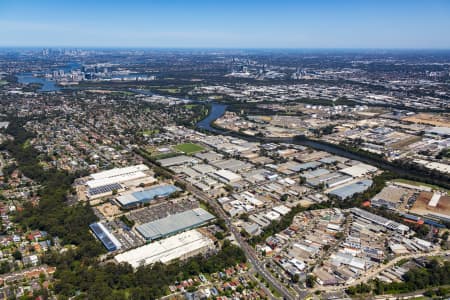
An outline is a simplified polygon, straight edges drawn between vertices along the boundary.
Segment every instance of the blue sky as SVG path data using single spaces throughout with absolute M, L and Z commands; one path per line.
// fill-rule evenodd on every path
M 57 1 L 41 0 L 0 0 L 0 46 L 129 47 L 178 47 L 261 48 L 441 48 L 450 49 L 450 0 L 424 0 L 327 0 L 294 1 L 282 0 L 267 1 L 263 0 L 179 0 L 140 1 L 134 0 L 115 1 L 95 0 L 61 0 Z

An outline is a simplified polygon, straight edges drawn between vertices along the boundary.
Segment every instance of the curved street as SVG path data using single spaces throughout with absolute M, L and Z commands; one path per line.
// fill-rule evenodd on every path
M 450 255 L 450 250 L 442 251 L 436 250 L 438 251 L 434 251 L 427 253 L 421 253 L 399 256 L 378 268 L 373 269 L 368 272 L 363 276 L 359 278 L 350 284 L 343 285 L 339 286 L 322 286 L 316 287 L 310 290 L 310 292 L 321 291 L 328 291 L 326 292 L 343 290 L 349 287 L 354 286 L 361 283 L 366 282 L 371 279 L 372 279 L 380 273 L 387 269 L 391 268 L 393 266 L 397 263 L 404 259 L 411 259 L 423 257 L 429 257 L 441 255 Z

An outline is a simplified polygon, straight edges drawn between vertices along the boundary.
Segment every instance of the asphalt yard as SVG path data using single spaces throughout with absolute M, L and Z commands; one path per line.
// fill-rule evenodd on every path
M 134 221 L 138 225 L 150 222 L 175 214 L 179 213 L 199 207 L 198 201 L 188 198 L 183 198 L 181 199 L 176 199 L 164 202 L 159 204 L 153 205 L 137 210 L 131 211 L 127 216 L 128 219 Z

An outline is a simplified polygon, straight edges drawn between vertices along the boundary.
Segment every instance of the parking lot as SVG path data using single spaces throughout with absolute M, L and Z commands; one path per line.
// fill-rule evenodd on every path
M 114 235 L 119 241 L 122 245 L 121 250 L 125 250 L 137 247 L 144 244 L 144 240 L 138 235 L 134 232 L 130 230 L 128 226 L 118 219 L 114 219 L 116 220 L 105 222 L 104 224 Z
M 199 207 L 198 201 L 192 198 L 179 198 L 154 205 L 130 212 L 127 216 L 128 219 L 134 221 L 138 225 L 150 222 L 175 214 L 179 213 Z

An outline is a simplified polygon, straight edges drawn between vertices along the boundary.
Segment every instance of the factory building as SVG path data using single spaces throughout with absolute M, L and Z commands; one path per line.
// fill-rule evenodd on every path
M 90 225 L 89 226 L 92 231 L 95 235 L 102 243 L 108 251 L 114 251 L 120 249 L 122 245 L 121 244 L 114 235 L 110 233 L 108 229 L 102 224 L 102 223 L 98 222 Z
M 181 156 L 177 156 L 163 159 L 158 160 L 158 163 L 163 167 L 169 167 L 187 164 L 195 163 L 199 162 L 199 160 L 190 156 L 183 155 L 179 155 Z
M 181 260 L 189 258 L 197 255 L 206 253 L 214 248 L 214 243 L 212 240 L 196 230 L 190 230 L 159 241 L 154 242 L 126 252 L 120 254 L 115 256 L 115 260 L 120 263 L 128 263 L 135 269 L 141 266 L 149 265 L 160 262 L 160 263 L 167 264 L 177 259 Z
M 137 226 L 136 229 L 147 241 L 151 241 L 167 237 L 181 232 L 199 227 L 208 223 L 215 219 L 213 215 L 201 208 L 197 208 L 195 209 L 189 210 L 178 214 L 170 215 L 164 218 L 154 221 Z
M 361 163 L 346 168 L 344 168 L 340 170 L 340 172 L 351 176 L 355 178 L 360 177 L 376 172 L 378 169 L 375 167 L 367 164 Z
M 351 197 L 356 194 L 361 193 L 365 191 L 371 186 L 372 186 L 373 181 L 368 179 L 367 180 L 363 180 L 341 187 L 340 187 L 329 192 L 330 195 L 333 195 L 338 197 L 339 199 L 344 200 Z
M 89 176 L 89 180 L 85 182 L 87 189 L 86 197 L 90 200 L 112 195 L 113 191 L 120 192 L 124 191 L 129 184 L 133 185 L 137 185 L 141 183 L 146 185 L 154 183 L 156 179 L 146 173 L 150 169 L 145 165 L 141 164 L 122 168 L 117 168 L 92 174 Z
M 361 218 L 369 221 L 373 223 L 384 227 L 390 230 L 403 234 L 407 233 L 409 231 L 409 227 L 405 225 L 396 222 L 388 219 L 358 208 L 351 208 L 350 211 L 355 215 Z
M 146 165 L 143 164 L 132 166 L 121 168 L 117 168 L 100 172 L 89 175 L 92 179 L 97 180 L 107 178 L 111 178 L 128 174 L 130 174 L 138 172 L 148 171 L 149 169 Z
M 426 130 L 426 135 L 434 137 L 435 136 L 439 136 L 443 138 L 450 137 L 450 127 L 432 127 Z
M 160 185 L 162 186 L 157 186 L 128 194 L 121 195 L 116 198 L 117 201 L 122 207 L 127 208 L 134 207 L 139 205 L 148 203 L 153 200 L 159 198 L 167 197 L 176 192 L 181 190 L 179 188 L 173 185 Z
M 228 170 L 223 169 L 215 172 L 214 175 L 216 175 L 218 180 L 219 180 L 224 183 L 229 184 L 237 182 L 241 180 L 242 179 L 241 176 L 233 172 Z

